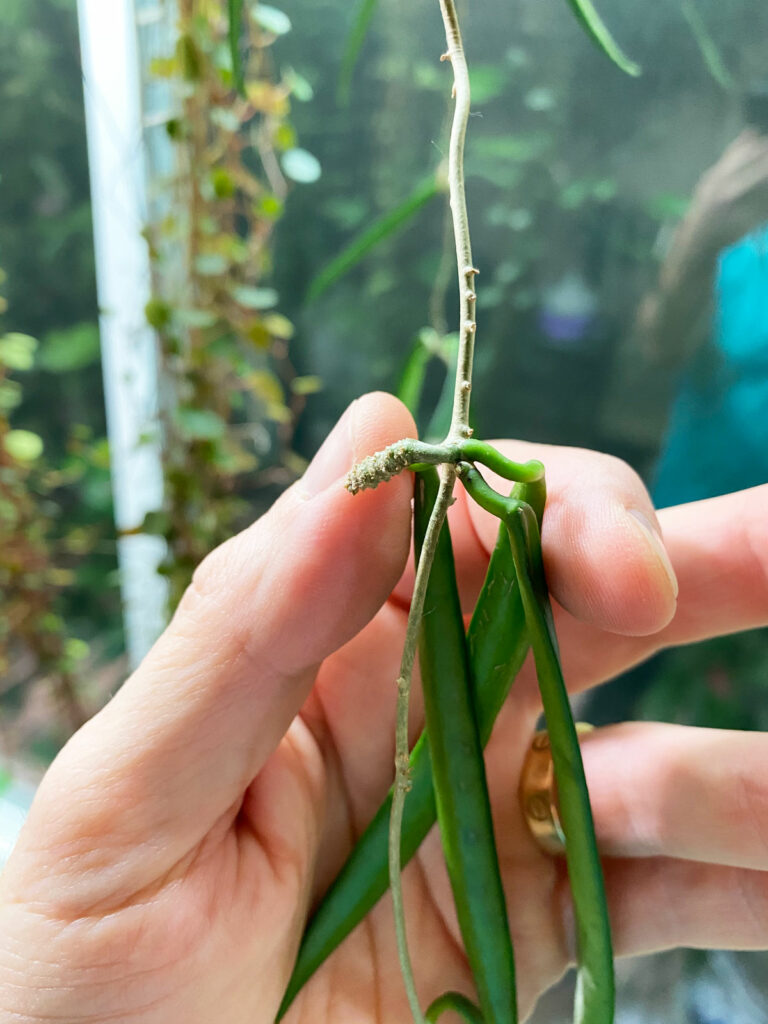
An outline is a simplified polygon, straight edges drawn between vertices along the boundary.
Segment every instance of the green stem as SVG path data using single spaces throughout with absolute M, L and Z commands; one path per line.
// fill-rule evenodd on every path
M 544 479 L 544 466 L 537 460 L 530 460 L 526 463 L 518 463 L 508 459 L 487 442 L 472 439 L 448 440 L 439 444 L 432 444 L 409 438 L 405 438 L 360 461 L 347 474 L 345 486 L 353 494 L 366 489 L 375 487 L 407 468 L 418 469 L 422 466 L 455 465 L 461 462 L 479 462 L 507 480 L 520 483 L 535 483 Z
M 447 467 L 442 478 L 438 495 L 429 520 L 417 568 L 397 686 L 397 722 L 396 729 L 395 776 L 389 835 L 389 867 L 399 962 L 411 1010 L 415 1024 L 426 1024 L 418 1000 L 407 940 L 401 876 L 401 839 L 403 810 L 407 792 L 410 787 L 409 720 L 410 690 L 429 575 L 437 547 L 438 539 L 449 508 L 457 471 L 452 467 Z
M 455 463 L 444 468 L 439 492 L 429 522 L 418 566 L 406 632 L 406 637 L 398 682 L 397 727 L 395 765 L 396 772 L 389 837 L 389 863 L 399 960 L 415 1024 L 425 1024 L 419 1004 L 408 950 L 401 881 L 401 836 L 403 807 L 409 784 L 408 710 L 412 672 L 416 654 L 427 584 L 440 532 L 450 506 L 456 478 Z M 473 355 L 476 326 L 474 280 L 464 182 L 464 145 L 470 110 L 469 77 L 453 0 L 440 0 L 450 60 L 454 70 L 454 91 L 456 100 L 449 150 L 449 190 L 456 245 L 461 307 L 460 341 L 452 420 L 448 440 L 468 439 L 471 435 L 469 412 Z M 391 474 L 385 469 L 384 478 Z
M 563 677 L 542 560 L 540 535 L 535 514 L 526 503 L 503 497 L 491 488 L 476 469 L 465 464 L 458 470 L 469 493 L 485 509 L 501 519 L 507 527 L 542 699 L 559 796 L 560 815 L 566 842 L 566 858 L 575 916 L 579 963 L 574 1024 L 613 1024 L 615 999 L 612 943 L 603 876 L 578 738 Z
M 466 635 L 470 664 L 470 678 L 475 682 L 474 704 L 482 745 L 487 745 L 496 718 L 527 653 L 528 641 L 508 534 L 501 523 L 486 577 Z M 359 923 L 388 889 L 388 831 L 393 795 L 392 788 L 309 921 L 277 1020 L 284 1015 L 297 993 L 330 954 Z M 424 732 L 411 751 L 411 786 L 402 819 L 401 865 L 410 861 L 437 818 L 431 761 Z M 540 522 L 545 501 L 544 480 L 515 486 L 511 495 L 533 506 Z M 441 651 L 446 653 L 460 646 L 465 633 L 459 606 L 457 619 L 443 621 Z
M 434 1024 L 445 1011 L 452 1011 L 459 1016 L 468 1024 L 485 1024 L 483 1017 L 479 1009 L 466 997 L 460 993 L 448 992 L 437 998 L 426 1011 L 426 1019 L 429 1024 Z

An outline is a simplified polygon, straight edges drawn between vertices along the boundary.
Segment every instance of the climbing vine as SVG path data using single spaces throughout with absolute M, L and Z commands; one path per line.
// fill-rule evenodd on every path
M 166 214 L 148 228 L 155 291 L 145 313 L 159 338 L 162 386 L 161 416 L 165 488 L 164 507 L 148 516 L 143 529 L 166 537 L 169 552 L 163 568 L 170 581 L 171 604 L 175 605 L 200 560 L 274 497 L 274 487 L 292 479 L 304 465 L 292 448 L 295 425 L 307 395 L 318 388 L 317 378 L 296 376 L 288 353 L 295 326 L 279 311 L 279 295 L 269 284 L 272 268 L 271 239 L 292 182 L 311 183 L 321 174 L 318 160 L 298 146 L 291 120 L 292 102 L 312 99 L 312 86 L 292 68 L 278 65 L 274 46 L 291 27 L 287 14 L 266 4 L 245 5 L 242 11 L 242 90 L 237 89 L 229 40 L 229 22 L 221 0 L 180 0 L 176 52 L 153 63 L 151 72 L 168 83 L 177 101 L 177 111 L 166 127 L 174 152 L 173 200 Z

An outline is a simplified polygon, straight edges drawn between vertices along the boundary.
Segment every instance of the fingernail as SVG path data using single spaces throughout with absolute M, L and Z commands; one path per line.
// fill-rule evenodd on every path
M 675 598 L 678 596 L 679 587 L 676 575 L 660 534 L 658 527 L 648 516 L 645 512 L 639 509 L 634 508 L 627 510 L 640 526 L 644 537 L 652 549 L 657 560 L 664 570 L 670 582 Z
M 354 412 L 357 399 L 345 411 L 319 449 L 299 482 L 298 487 L 307 498 L 314 497 L 348 472 L 354 461 Z

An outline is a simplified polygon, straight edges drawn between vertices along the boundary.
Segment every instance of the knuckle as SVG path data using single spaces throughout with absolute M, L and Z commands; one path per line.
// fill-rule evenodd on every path
M 195 569 L 190 582 L 178 607 L 186 613 L 194 612 L 202 606 L 206 606 L 220 597 L 225 587 L 231 590 L 233 570 L 236 564 L 233 555 L 236 538 L 231 538 L 208 554 Z

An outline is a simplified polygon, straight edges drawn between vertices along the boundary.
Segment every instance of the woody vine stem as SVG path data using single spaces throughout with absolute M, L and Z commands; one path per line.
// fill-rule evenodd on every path
M 469 411 L 476 324 L 475 320 L 476 300 L 474 281 L 477 270 L 473 267 L 464 182 L 464 146 L 470 110 L 470 86 L 467 65 L 454 0 L 439 0 L 446 34 L 447 50 L 440 59 L 450 61 L 454 75 L 453 92 L 455 103 L 449 148 L 449 190 L 456 249 L 460 296 L 460 338 L 451 426 L 444 444 L 450 445 L 470 438 Z M 401 880 L 401 829 L 404 803 L 410 784 L 408 713 L 411 682 L 428 580 L 440 532 L 450 506 L 457 473 L 455 464 L 447 462 L 443 464 L 441 485 L 428 525 L 416 575 L 397 687 L 398 692 L 394 789 L 389 833 L 389 866 L 399 958 L 412 1015 L 416 1024 L 424 1024 L 425 1020 L 419 1004 L 407 942 Z

